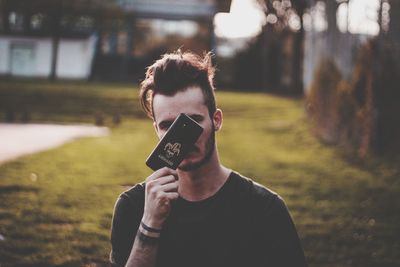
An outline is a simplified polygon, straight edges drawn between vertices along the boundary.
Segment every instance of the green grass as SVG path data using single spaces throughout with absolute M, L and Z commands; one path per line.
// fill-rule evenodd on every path
M 28 112 L 33 121 L 70 123 L 71 122 L 94 122 L 95 113 L 103 113 L 110 122 L 112 117 L 115 113 L 123 113 L 126 117 L 131 118 L 142 117 L 142 113 L 136 100 L 137 88 L 133 86 L 83 83 L 70 82 L 68 83 L 53 83 L 40 81 L 35 83 L 27 81 L 4 81 L 0 83 L 0 120 L 5 120 L 7 112 L 13 112 L 16 121 L 20 121 L 24 111 Z
M 0 113 L 12 108 L 22 110 L 21 102 L 31 111 L 33 121 L 80 122 L 93 122 L 93 112 L 100 110 L 109 116 L 116 110 L 124 115 L 122 126 L 112 128 L 110 135 L 106 137 L 81 139 L 53 150 L 21 158 L 0 166 L 0 233 L 6 240 L 0 242 L 0 265 L 5 266 L 81 266 L 87 264 L 106 265 L 109 249 L 109 231 L 113 206 L 118 195 L 129 186 L 144 179 L 151 172 L 144 164 L 144 160 L 157 141 L 150 122 L 141 115 L 137 99 L 137 88 L 130 86 L 97 85 L 77 83 L 60 83 L 2 82 L 0 86 Z M 303 103 L 299 100 L 292 100 L 264 94 L 250 93 L 218 92 L 217 99 L 224 112 L 224 126 L 217 136 L 220 155 L 224 164 L 261 183 L 280 194 L 285 200 L 296 224 L 310 266 L 400 266 L 400 260 L 400 161 L 396 159 L 386 160 L 370 157 L 364 162 L 359 162 L 336 149 L 322 145 L 311 136 L 309 126 L 303 112 Z

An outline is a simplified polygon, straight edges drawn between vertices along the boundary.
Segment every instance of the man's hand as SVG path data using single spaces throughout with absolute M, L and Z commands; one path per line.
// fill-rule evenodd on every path
M 144 224 L 152 228 L 161 229 L 164 222 L 168 216 L 171 209 L 171 201 L 178 198 L 179 196 L 177 192 L 178 190 L 178 176 L 176 171 L 165 167 L 156 171 L 146 179 L 145 202 L 143 218 L 142 220 Z
M 138 230 L 130 255 L 125 266 L 132 267 L 154 267 L 155 265 L 158 248 L 158 241 L 163 224 L 170 212 L 171 208 L 171 201 L 178 198 L 179 196 L 177 192 L 178 190 L 177 172 L 168 168 L 163 168 L 156 171 L 146 179 L 144 212 L 141 225 Z

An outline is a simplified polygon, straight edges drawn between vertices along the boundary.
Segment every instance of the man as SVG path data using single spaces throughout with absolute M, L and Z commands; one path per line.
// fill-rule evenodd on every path
M 223 118 L 221 110 L 216 108 L 213 83 L 214 69 L 211 64 L 210 54 L 200 58 L 195 54 L 178 52 L 165 55 L 148 68 L 145 79 L 142 83 L 140 95 L 141 103 L 146 113 L 152 118 L 156 133 L 160 139 L 178 115 L 183 112 L 199 123 L 204 129 L 194 148 L 178 167 L 177 171 L 165 168 L 155 171 L 142 183 L 121 194 L 116 204 L 113 217 L 111 238 L 112 248 L 109 261 L 115 266 L 146 266 L 186 267 L 199 266 L 203 267 L 266 266 L 306 266 L 304 255 L 294 226 L 283 200 L 276 193 L 225 167 L 220 163 L 215 140 L 215 132 L 221 129 Z

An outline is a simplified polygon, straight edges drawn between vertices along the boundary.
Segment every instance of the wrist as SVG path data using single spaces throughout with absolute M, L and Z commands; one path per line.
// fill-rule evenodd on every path
M 142 221 L 141 222 L 139 227 L 139 231 L 145 235 L 154 238 L 159 238 L 161 234 L 161 229 L 151 227 L 147 225 Z
M 142 220 L 141 225 L 141 227 L 145 230 L 149 232 L 155 233 L 159 233 L 160 234 L 162 229 L 160 228 L 154 228 L 150 226 L 146 225 Z
M 136 238 L 144 245 L 150 246 L 154 246 L 158 244 L 159 240 L 159 236 L 152 236 L 151 234 L 147 234 L 141 231 L 141 229 L 139 229 L 137 233 L 137 234 Z
M 156 229 L 161 231 L 163 225 L 163 221 L 157 220 L 148 216 L 144 215 L 141 221 L 144 225 L 150 228 Z

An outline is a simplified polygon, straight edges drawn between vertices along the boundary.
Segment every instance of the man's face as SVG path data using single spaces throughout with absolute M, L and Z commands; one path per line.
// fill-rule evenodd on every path
M 207 106 L 205 105 L 203 93 L 199 87 L 194 86 L 179 92 L 172 96 L 156 94 L 153 99 L 154 124 L 158 137 L 161 139 L 175 119 L 180 113 L 184 113 L 189 116 L 201 125 L 205 129 L 195 144 L 194 150 L 187 155 L 178 168 L 185 171 L 188 171 L 196 169 L 207 163 L 212 156 L 215 149 L 215 138 L 214 123 L 220 125 L 220 116 L 213 120 L 210 118 Z M 216 111 L 219 115 L 221 111 Z

